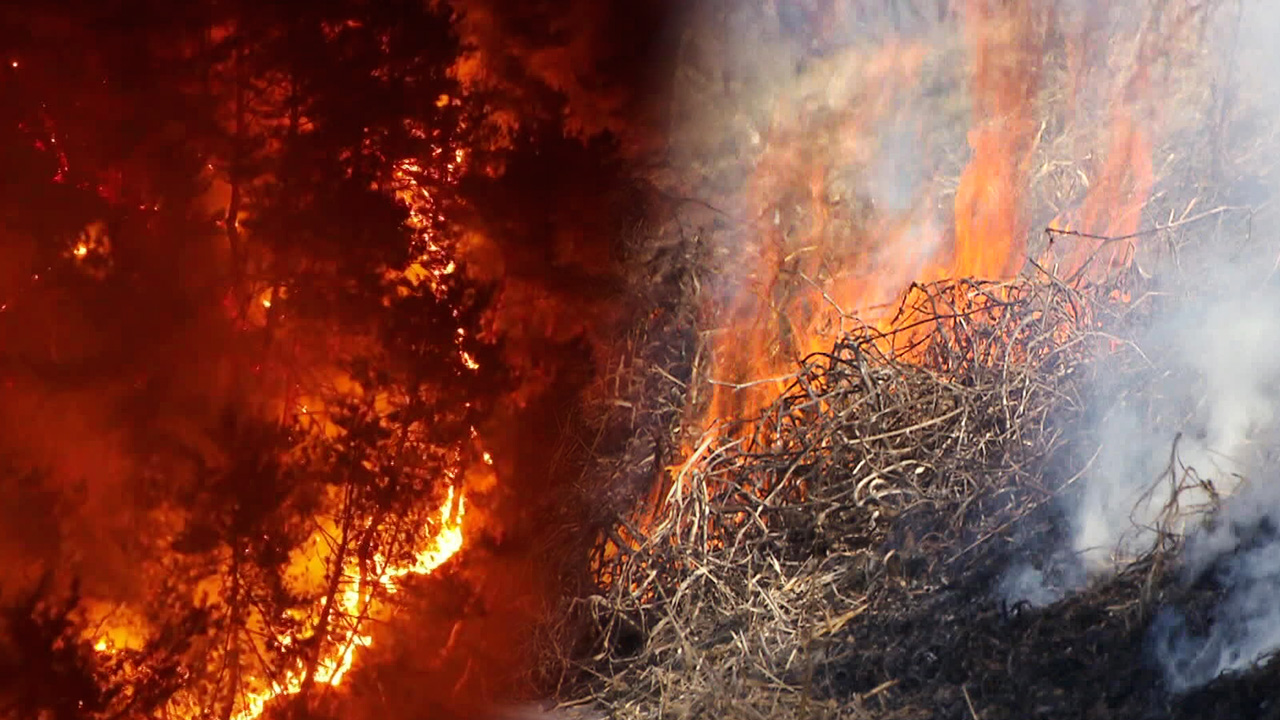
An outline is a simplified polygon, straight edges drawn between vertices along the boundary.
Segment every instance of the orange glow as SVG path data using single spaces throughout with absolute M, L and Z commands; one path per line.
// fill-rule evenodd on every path
M 392 595 L 398 590 L 397 580 L 412 575 L 428 575 L 461 551 L 464 541 L 462 522 L 465 514 L 465 498 L 459 494 L 456 498 L 452 486 L 439 510 L 439 527 L 414 557 L 412 562 L 402 566 L 388 566 L 384 557 L 376 555 L 371 566 L 383 568 L 371 580 L 361 569 L 357 560 L 350 559 L 342 577 L 351 579 L 343 583 L 335 598 L 340 616 L 353 619 L 345 635 L 331 645 L 316 666 L 313 677 L 315 683 L 339 686 L 352 666 L 356 649 L 371 646 L 373 637 L 360 629 L 360 619 L 369 616 L 373 599 L 372 590 L 375 586 Z M 244 695 L 238 712 L 232 717 L 236 720 L 253 720 L 261 715 L 270 702 L 282 696 L 294 695 L 301 691 L 306 678 L 306 669 L 300 666 L 288 672 L 282 681 L 272 682 L 270 688 Z M 278 640 L 284 645 L 291 645 L 294 639 L 286 637 Z M 317 614 L 323 607 L 322 602 L 316 609 Z
M 326 642 L 323 654 L 316 663 L 311 679 L 318 685 L 340 686 L 353 665 L 357 649 L 371 646 L 374 638 L 362 626 L 362 621 L 384 611 L 374 591 L 379 590 L 389 595 L 398 592 L 401 578 L 431 574 L 461 551 L 464 544 L 463 522 L 466 512 L 465 497 L 450 486 L 444 501 L 436 512 L 437 520 L 424 528 L 427 538 L 408 563 L 391 566 L 383 555 L 375 554 L 368 568 L 362 569 L 357 558 L 347 558 L 335 597 L 337 616 L 345 619 L 337 639 Z M 248 686 L 267 685 L 261 689 L 241 694 L 231 717 L 235 720 L 254 720 L 263 714 L 268 704 L 280 697 L 300 693 L 307 679 L 307 668 L 300 662 L 277 680 L 264 677 L 246 678 Z M 113 653 L 116 646 L 111 637 L 102 635 L 92 646 L 98 653 Z M 299 637 L 283 636 L 275 639 L 285 648 L 304 638 L 311 629 Z M 313 616 L 318 618 L 325 605 L 324 597 L 313 607 Z

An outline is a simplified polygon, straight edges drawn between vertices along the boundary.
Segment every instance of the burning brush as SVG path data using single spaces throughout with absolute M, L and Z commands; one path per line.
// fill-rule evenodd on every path
M 828 35 L 849 34 L 816 55 L 771 30 L 770 10 L 750 4 L 707 19 L 706 46 L 723 52 L 721 72 L 691 66 L 685 102 L 694 109 L 718 101 L 716 120 L 690 124 L 681 138 L 715 214 L 704 218 L 711 268 L 680 285 L 704 329 L 690 351 L 637 384 L 651 399 L 679 393 L 688 403 L 678 414 L 651 409 L 658 441 L 603 464 L 619 475 L 655 478 L 601 533 L 594 560 L 599 586 L 558 618 L 548 642 L 557 686 L 618 716 L 1026 717 L 1083 714 L 1087 694 L 1122 716 L 1146 713 L 1161 690 L 1183 691 L 1260 659 L 1273 642 L 1238 643 L 1274 615 L 1257 601 L 1275 574 L 1253 563 L 1209 572 L 1232 553 L 1270 558 L 1265 522 L 1218 524 L 1238 491 L 1276 456 L 1270 437 L 1278 355 L 1268 274 L 1224 267 L 1217 243 L 1270 266 L 1273 249 L 1253 236 L 1267 206 L 1240 202 L 1191 180 L 1206 163 L 1222 163 L 1221 146 L 1188 159 L 1179 149 L 1215 111 L 1197 85 L 1221 69 L 1191 62 L 1204 39 L 1222 31 L 1223 16 L 1206 4 L 1118 9 L 1060 3 L 998 4 L 972 0 L 935 20 L 868 22 L 860 4 L 827 4 Z M 1215 610 L 1215 631 L 1169 619 L 1151 625 L 1158 606 L 1179 591 L 1174 567 L 1185 544 L 1189 579 L 1211 575 L 1236 598 Z M 736 139 L 732 156 L 702 140 L 714 130 Z M 626 398 L 633 428 L 645 400 Z M 752 37 L 751 52 L 738 52 L 731 37 Z

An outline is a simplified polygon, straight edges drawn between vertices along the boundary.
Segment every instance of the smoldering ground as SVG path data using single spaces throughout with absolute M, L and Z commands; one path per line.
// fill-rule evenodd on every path
M 1040 605 L 1056 602 L 1093 582 L 1103 582 L 1135 559 L 1155 550 L 1178 549 L 1179 579 L 1149 628 L 1148 650 L 1170 690 L 1181 694 L 1264 661 L 1280 647 L 1280 615 L 1273 604 L 1280 587 L 1275 560 L 1280 554 L 1275 531 L 1280 512 L 1275 489 L 1280 371 L 1280 296 L 1275 283 L 1277 220 L 1269 208 L 1275 195 L 1276 147 L 1258 141 L 1255 134 L 1274 114 L 1279 96 L 1266 74 L 1276 60 L 1274 44 L 1266 40 L 1280 24 L 1280 15 L 1270 3 L 1247 2 L 1222 10 L 1220 43 L 1208 51 L 1219 54 L 1223 93 L 1231 99 L 1226 133 L 1249 150 L 1235 154 L 1231 175 L 1199 168 L 1221 184 L 1215 188 L 1230 212 L 1246 213 L 1248 219 L 1202 226 L 1180 257 L 1149 261 L 1144 271 L 1166 280 L 1155 299 L 1163 307 L 1127 352 L 1139 352 L 1148 369 L 1141 374 L 1104 373 L 1089 399 L 1092 417 L 1081 431 L 1082 460 L 1089 466 L 1058 506 L 1069 529 L 1059 545 L 1042 548 L 1042 563 L 1017 563 L 1006 573 L 1000 591 L 1006 597 Z

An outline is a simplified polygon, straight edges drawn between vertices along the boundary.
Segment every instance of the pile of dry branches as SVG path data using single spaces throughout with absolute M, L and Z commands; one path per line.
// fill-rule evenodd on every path
M 709 344 L 695 308 L 723 300 L 700 273 L 741 261 L 740 229 L 755 237 L 757 217 L 728 201 L 760 153 L 751 97 L 773 97 L 769 88 L 731 88 L 725 72 L 691 72 L 690 102 L 717 103 L 710 129 L 687 142 L 703 180 L 688 185 L 727 208 L 658 235 L 648 246 L 682 261 L 654 260 L 663 273 L 641 278 L 636 287 L 665 286 L 653 317 L 628 338 L 602 385 L 602 415 L 584 423 L 602 430 L 581 440 L 598 457 L 583 484 L 612 489 L 591 530 L 600 537 L 592 564 L 598 581 L 546 625 L 539 683 L 566 705 L 585 706 L 611 718 L 833 718 L 1238 717 L 1276 675 L 1254 675 L 1220 693 L 1212 687 L 1171 707 L 1144 649 L 1151 612 L 1172 590 L 1167 536 L 1115 575 L 1042 609 L 1005 605 L 997 588 L 1006 569 L 1029 549 L 1055 547 L 1069 530 L 1063 503 L 1088 477 L 1101 441 L 1089 432 L 1106 388 L 1151 389 L 1162 370 L 1134 341 L 1163 307 L 1203 280 L 1193 246 L 1212 258 L 1253 241 L 1251 195 L 1204 187 L 1203 167 L 1220 167 L 1222 188 L 1234 188 L 1234 160 L 1216 157 L 1231 145 L 1197 143 L 1199 111 L 1217 102 L 1191 93 L 1162 99 L 1187 126 L 1170 127 L 1159 183 L 1143 217 L 1154 229 L 1111 239 L 1056 232 L 1051 243 L 1095 242 L 1129 260 L 1133 244 L 1157 255 L 1166 275 L 1153 280 L 1147 256 L 1103 280 L 1056 276 L 1032 262 L 1027 277 L 1001 283 L 959 279 L 911 288 L 886 333 L 845 316 L 829 351 L 803 358 L 786 391 L 757 417 L 693 432 L 669 429 L 699 414 Z M 1049 124 L 1036 146 L 1032 189 L 1042 223 L 1076 202 L 1093 173 L 1078 148 L 1100 144 L 1077 134 L 1101 127 Z M 762 190 L 770 223 L 796 205 Z M 1148 393 L 1150 422 L 1177 425 L 1154 392 Z M 743 110 L 713 98 L 721 83 Z M 797 320 L 784 301 L 768 305 L 787 321 Z M 794 272 L 783 279 L 807 290 L 814 282 Z M 714 150 L 727 137 L 737 138 L 733 154 Z M 802 207 L 792 225 L 815 226 Z M 1187 93 L 1206 85 L 1185 74 Z M 939 134 L 955 125 L 938 112 Z M 833 237 L 855 235 L 832 223 Z M 839 195 L 824 187 L 819 202 Z
M 1089 459 L 1072 441 L 1099 354 L 1126 355 L 1125 328 L 1135 327 L 1135 272 L 1106 283 L 1074 287 L 1043 272 L 1038 278 L 997 284 L 963 280 L 917 287 L 907 296 L 891 334 L 867 329 L 841 339 L 830 352 L 806 358 L 789 391 L 755 421 L 739 428 L 714 428 L 693 443 L 692 454 L 668 468 L 657 508 L 623 521 L 604 535 L 595 561 L 607 591 L 577 600 L 555 630 L 562 695 L 577 691 L 616 717 L 858 717 L 863 704 L 873 702 L 922 717 L 976 702 L 962 682 L 954 698 L 923 700 L 913 695 L 927 664 L 966 676 L 987 659 L 978 653 L 955 665 L 936 655 L 949 634 L 964 635 L 976 626 L 926 614 L 965 596 L 962 613 L 985 619 L 992 633 L 1009 618 L 991 597 L 993 557 L 1006 552 L 1007 537 L 1050 519 L 1053 498 L 1079 478 Z M 919 623 L 917 632 L 891 624 Z

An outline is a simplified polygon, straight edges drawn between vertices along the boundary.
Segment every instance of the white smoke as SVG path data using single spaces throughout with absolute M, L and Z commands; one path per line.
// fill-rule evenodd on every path
M 1167 686 L 1177 693 L 1208 683 L 1222 674 L 1245 670 L 1280 650 L 1280 540 L 1280 497 L 1274 481 L 1248 485 L 1227 503 L 1220 514 L 1190 537 L 1186 547 L 1183 569 L 1187 583 L 1212 582 L 1220 588 L 1220 601 L 1210 609 L 1207 618 L 1194 619 L 1175 609 L 1165 608 L 1158 616 L 1151 630 L 1152 644 L 1164 670 Z
M 1202 343 L 1186 347 L 1188 362 L 1204 377 L 1206 442 L 1193 448 L 1204 467 L 1213 469 L 1204 476 L 1221 478 L 1219 488 L 1227 494 L 1219 510 L 1191 527 L 1180 562 L 1185 585 L 1209 584 L 1216 587 L 1218 601 L 1203 617 L 1193 618 L 1173 608 L 1163 608 L 1151 630 L 1152 645 L 1171 690 L 1178 692 L 1193 689 L 1227 673 L 1245 670 L 1280 649 L 1280 489 L 1276 482 L 1276 410 L 1280 402 L 1280 292 L 1270 288 L 1254 293 L 1240 293 L 1214 306 L 1206 315 Z
M 1158 364 L 1160 381 L 1140 390 L 1126 392 L 1100 423 L 1097 435 L 1101 445 L 1094 471 L 1088 475 L 1073 517 L 1073 548 L 1091 573 L 1103 572 L 1151 547 L 1160 532 L 1182 533 L 1213 509 L 1214 495 L 1229 496 L 1234 492 L 1247 467 L 1247 453 L 1252 439 L 1273 420 L 1273 405 L 1278 399 L 1275 383 L 1280 379 L 1280 318 L 1264 308 L 1280 307 L 1276 292 L 1261 289 L 1256 293 L 1195 300 L 1160 324 L 1145 341 L 1144 354 Z M 1150 417 L 1152 403 L 1169 413 L 1188 412 L 1179 422 L 1152 424 Z
M 1262 273 L 1233 270 L 1206 282 L 1208 292 L 1190 297 L 1147 334 L 1138 347 L 1154 366 L 1144 376 L 1155 379 L 1139 388 L 1108 383 L 1093 397 L 1096 404 L 1110 403 L 1091 430 L 1097 452 L 1076 493 L 1063 495 L 1070 541 L 1039 567 L 1020 561 L 1007 570 L 997 592 L 1008 602 L 1045 606 L 1110 575 L 1153 547 L 1167 535 L 1186 539 L 1180 560 L 1181 584 L 1205 597 L 1206 586 L 1216 591 L 1216 604 L 1193 614 L 1163 607 L 1150 630 L 1151 648 L 1172 692 L 1192 690 L 1226 673 L 1245 670 L 1280 650 L 1280 483 L 1275 482 L 1280 442 L 1280 290 L 1263 282 Z
M 1023 562 L 1014 565 L 1005 573 L 998 587 L 998 592 L 1010 606 L 1022 604 L 1032 607 L 1043 607 L 1059 601 L 1069 593 L 1083 586 L 1086 580 L 1084 569 L 1077 560 L 1065 551 L 1058 551 L 1042 568 Z
M 1214 236 L 1206 227 L 1196 258 L 1183 258 L 1174 270 L 1181 299 L 1138 344 L 1156 379 L 1141 387 L 1126 387 L 1117 379 L 1097 389 L 1095 402 L 1111 404 L 1092 428 L 1098 451 L 1080 489 L 1064 503 L 1070 520 L 1070 553 L 1050 562 L 1044 572 L 1022 563 L 1009 569 L 1000 590 L 1006 599 L 1044 606 L 1085 585 L 1088 577 L 1107 576 L 1160 541 L 1162 532 L 1185 539 L 1180 565 L 1182 587 L 1197 597 L 1212 596 L 1214 604 L 1194 610 L 1161 608 L 1150 630 L 1151 648 L 1171 691 L 1179 693 L 1197 688 L 1226 673 L 1247 670 L 1280 650 L 1280 483 L 1275 482 L 1280 454 L 1280 291 L 1274 286 L 1274 240 L 1280 233 L 1274 222 L 1249 227 L 1254 260 L 1225 259 L 1240 252 L 1239 237 Z M 1280 8 L 1273 3 L 1248 0 L 1232 10 L 1226 22 L 1237 25 L 1226 46 L 1231 54 L 1227 109 L 1244 137 L 1253 132 L 1258 175 L 1250 202 L 1277 197 L 1275 150 L 1255 138 L 1280 110 L 1280 99 L 1269 76 L 1280 61 L 1280 47 L 1273 42 L 1280 23 Z M 1049 582 L 1044 576 L 1066 565 L 1084 569 L 1075 588 Z

